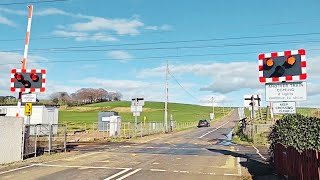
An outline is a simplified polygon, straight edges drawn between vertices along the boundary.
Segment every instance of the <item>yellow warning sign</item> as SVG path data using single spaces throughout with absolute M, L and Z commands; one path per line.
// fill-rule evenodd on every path
M 25 115 L 27 116 L 31 116 L 32 114 L 32 103 L 25 103 Z

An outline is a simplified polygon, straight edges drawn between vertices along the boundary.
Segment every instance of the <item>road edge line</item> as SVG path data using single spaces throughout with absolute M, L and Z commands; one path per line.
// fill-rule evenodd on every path
M 227 122 L 221 125 L 213 130 L 208 132 L 204 134 L 197 138 L 199 138 L 200 139 L 213 132 L 224 126 L 230 122 L 231 121 L 227 121 Z
M 18 168 L 13 169 L 1 172 L 0 171 L 0 175 L 12 172 L 24 169 L 32 167 L 37 165 L 35 164 L 30 164 L 32 165 L 25 166 Z
M 264 157 L 257 148 L 253 145 L 252 146 L 256 151 L 256 152 L 263 160 L 267 160 L 268 159 Z

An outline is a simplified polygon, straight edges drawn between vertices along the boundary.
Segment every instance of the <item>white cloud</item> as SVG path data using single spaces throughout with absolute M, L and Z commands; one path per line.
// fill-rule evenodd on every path
M 224 103 L 228 102 L 228 100 L 227 96 L 223 95 L 205 95 L 207 96 L 203 96 L 199 98 L 199 101 L 200 105 L 207 106 L 212 106 L 212 96 L 213 98 L 213 105 L 216 106 L 220 105 Z
M 92 77 L 93 78 L 88 78 L 81 80 L 76 80 L 73 82 L 79 82 L 88 84 L 92 84 L 96 86 L 103 87 L 109 90 L 109 89 L 112 91 L 122 91 L 126 90 L 139 89 L 150 86 L 154 86 L 154 85 L 142 81 L 126 80 L 108 80 L 96 78 Z
M 76 40 L 79 41 L 102 41 L 111 42 L 118 41 L 118 39 L 110 35 L 109 35 L 102 33 L 96 33 L 89 36 L 83 37 L 77 37 Z
M 252 94 L 255 94 L 264 96 L 265 94 L 265 89 L 261 88 L 261 89 L 256 90 L 255 93 Z
M 27 11 L 15 10 L 10 9 L 6 8 L 0 8 L 0 12 L 9 13 L 7 14 L 21 15 L 27 15 Z
M 89 22 L 79 23 L 75 23 L 70 25 L 71 29 L 75 31 L 97 31 L 106 30 L 115 31 L 117 34 L 122 35 L 136 35 L 140 34 L 139 29 L 140 27 L 144 26 L 144 23 L 137 19 L 112 19 L 97 17 L 92 17 Z
M 310 57 L 312 58 L 307 58 L 307 69 L 308 79 L 310 78 L 315 79 L 319 79 L 320 70 L 319 66 L 320 58 L 318 57 Z
M 157 30 L 162 31 L 168 31 L 172 30 L 172 26 L 165 24 L 164 25 L 158 26 L 147 26 L 144 28 L 148 30 L 159 31 Z
M 158 30 L 158 26 L 149 26 L 145 27 L 145 29 L 150 30 L 154 30 L 154 31 Z
M 55 8 L 48 8 L 46 9 L 45 9 L 38 11 L 35 12 L 34 15 L 41 16 L 57 15 L 70 15 L 70 14 L 62 10 Z
M 84 83 L 87 87 L 96 88 L 103 88 L 108 91 L 121 92 L 123 95 L 123 99 L 129 100 L 133 97 L 144 97 L 148 101 L 164 101 L 165 95 L 164 97 L 165 92 L 164 87 L 164 82 L 160 81 L 159 83 L 154 81 L 150 82 L 135 80 L 124 80 L 126 79 L 118 80 L 110 80 L 93 77 L 88 78 L 75 80 L 70 81 L 70 82 L 78 84 L 78 86 L 84 86 Z M 190 96 L 184 93 L 178 85 L 174 84 L 174 85 L 170 84 L 169 95 L 169 102 L 176 102 L 181 101 L 181 97 L 183 98 L 183 103 L 186 98 L 182 97 L 188 97 Z M 188 87 L 189 84 L 181 84 L 185 87 Z
M 320 95 L 320 84 L 308 83 L 307 86 L 307 95 L 309 96 Z
M 62 31 L 64 30 L 57 30 L 53 32 L 54 35 L 62 37 L 85 37 L 89 35 L 88 33 L 80 32 Z
M 64 92 L 73 93 L 82 88 L 79 86 L 70 86 L 63 84 L 60 83 L 62 82 L 57 82 L 50 79 L 50 76 L 47 76 L 46 91 L 43 93 L 37 93 L 37 98 L 40 99 L 49 99 L 51 94 L 55 93 L 56 92 Z
M 61 30 L 57 30 L 53 32 L 53 34 L 60 37 L 73 38 L 77 41 L 102 41 L 111 42 L 118 41 L 118 39 L 112 36 L 102 33 L 97 33 L 91 34 L 84 32 L 77 32 Z
M 163 31 L 168 31 L 172 30 L 172 26 L 170 25 L 165 24 L 159 27 L 159 29 Z
M 214 83 L 205 87 L 202 87 L 201 90 L 205 91 L 209 91 L 223 93 L 228 93 L 233 91 L 237 91 L 244 88 L 248 88 L 253 89 L 258 88 L 261 86 L 258 80 L 257 63 L 243 62 L 232 62 L 228 63 L 222 63 L 200 64 L 194 64 L 174 65 L 170 65 L 169 70 L 174 74 L 193 74 L 193 75 L 210 77 L 213 79 Z M 143 78 L 147 77 L 162 76 L 165 71 L 166 66 L 162 66 L 150 69 L 145 69 L 137 76 Z
M 115 59 L 122 60 L 129 60 L 133 58 L 134 58 L 134 56 L 125 51 L 111 51 L 107 53 L 108 57 Z
M 14 22 L 5 17 L 1 16 L 0 17 L 0 24 L 2 24 L 10 26 L 15 27 L 16 25 Z
M 258 88 L 262 86 L 258 81 L 257 79 L 251 79 L 253 78 L 247 79 L 244 77 L 227 77 L 229 78 L 219 79 L 215 80 L 211 85 L 200 88 L 201 91 L 209 91 L 221 93 L 229 93 L 235 91 L 239 91 L 239 90 L 248 88 L 249 89 L 254 89 Z

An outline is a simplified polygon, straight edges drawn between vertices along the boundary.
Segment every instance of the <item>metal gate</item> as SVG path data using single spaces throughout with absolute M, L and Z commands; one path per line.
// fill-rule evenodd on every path
M 25 125 L 24 130 L 24 135 L 23 156 L 24 158 L 32 155 L 36 156 L 43 153 L 48 152 L 49 154 L 53 151 L 66 151 L 66 127 L 65 125 L 57 124 L 33 124 L 29 125 Z

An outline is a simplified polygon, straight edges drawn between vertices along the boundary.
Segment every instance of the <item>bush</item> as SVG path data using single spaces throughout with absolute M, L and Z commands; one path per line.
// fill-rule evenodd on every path
M 320 119 L 315 117 L 310 117 L 299 114 L 292 115 L 285 115 L 273 125 L 272 130 L 268 138 L 271 144 L 280 143 L 286 146 L 292 146 L 300 152 L 305 151 L 303 150 L 309 149 L 320 150 Z

